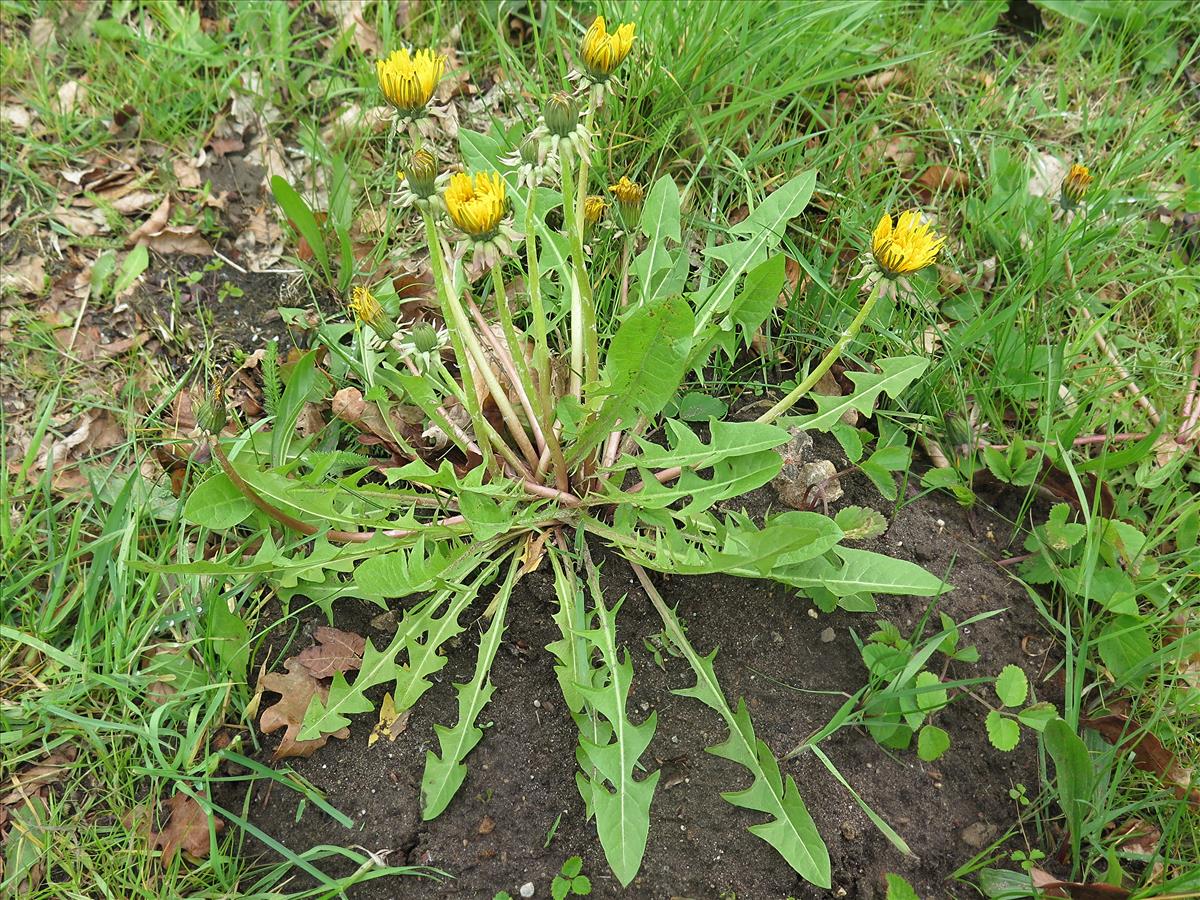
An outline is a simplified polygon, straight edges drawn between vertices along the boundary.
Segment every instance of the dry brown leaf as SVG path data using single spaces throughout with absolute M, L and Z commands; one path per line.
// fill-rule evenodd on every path
M 339 20 L 343 31 L 354 29 L 354 42 L 363 53 L 372 57 L 383 55 L 383 45 L 375 29 L 368 25 L 364 16 L 364 0 L 334 0 L 331 11 Z
M 328 696 L 328 691 L 296 658 L 285 661 L 286 673 L 269 673 L 259 682 L 263 690 L 281 694 L 280 700 L 262 712 L 259 723 L 262 732 L 269 734 L 282 728 L 286 729 L 280 743 L 272 757 L 275 761 L 289 757 L 308 757 L 325 745 L 331 736 L 345 740 L 350 735 L 347 726 L 335 732 L 302 742 L 297 739 L 306 711 L 313 696 L 317 696 L 324 702 Z
M 108 233 L 110 229 L 102 211 L 94 208 L 90 209 L 75 209 L 57 205 L 50 214 L 51 218 L 75 235 L 81 237 L 88 237 L 103 233 Z
M 40 256 L 31 254 L 21 257 L 14 263 L 4 266 L 0 274 L 0 290 L 11 289 L 23 294 L 40 294 L 45 282 L 45 266 L 44 259 Z
M 168 227 L 141 240 L 152 250 L 163 255 L 176 254 L 184 254 L 198 256 L 213 256 L 213 249 L 206 238 L 201 235 L 197 226 L 188 225 Z
M 521 575 L 528 574 L 537 570 L 540 565 L 544 555 L 544 547 L 550 531 L 542 531 L 536 534 L 531 533 L 527 536 L 522 550 L 521 559 L 522 564 Z
M 25 131 L 32 125 L 33 116 L 27 108 L 16 104 L 3 104 L 0 108 L 0 117 L 16 131 Z
M 853 83 L 852 90 L 856 92 L 876 92 L 891 87 L 898 87 L 908 80 L 907 74 L 901 69 L 891 68 L 859 79 Z
M 1135 766 L 1173 784 L 1177 795 L 1195 806 L 1200 806 L 1200 788 L 1191 788 L 1192 772 L 1180 764 L 1155 735 L 1147 731 L 1140 731 L 1138 725 L 1125 714 L 1114 713 L 1083 720 L 1083 724 L 1097 731 L 1107 740 L 1120 746 L 1124 752 L 1133 752 Z
M 57 101 L 54 105 L 57 112 L 64 115 L 74 112 L 77 107 L 81 108 L 87 97 L 87 87 L 76 80 L 71 80 L 61 86 L 57 92 Z
M 214 138 L 208 146 L 213 152 L 215 156 L 220 158 L 232 153 L 241 153 L 245 148 L 244 141 L 239 137 L 226 137 Z
M 110 200 L 105 197 L 115 211 L 123 215 L 129 215 L 145 211 L 154 205 L 158 199 L 158 195 L 154 192 L 142 190 L 127 190 L 121 189 L 120 195 Z
M 968 174 L 959 169 L 949 166 L 937 165 L 927 167 L 917 181 L 932 191 L 954 191 L 965 193 L 970 185 L 970 178 Z
M 275 266 L 284 254 L 283 232 L 275 215 L 264 205 L 256 208 L 233 244 L 244 256 L 249 268 L 253 270 L 261 270 Z
M 53 469 L 52 487 L 59 492 L 69 492 L 88 485 L 88 480 L 79 468 L 79 462 L 86 458 L 117 446 L 125 441 L 124 429 L 107 409 L 85 413 L 73 431 L 62 440 L 46 442 L 29 474 L 29 478 L 36 482 L 42 472 L 52 465 Z
M 842 396 L 842 391 L 836 377 L 832 371 L 827 371 L 811 389 L 813 393 L 822 395 L 835 397 Z M 853 409 L 848 409 L 840 416 L 840 421 L 851 426 L 856 426 L 858 422 L 858 412 Z
M 316 628 L 315 637 L 318 643 L 298 654 L 295 659 L 308 670 L 310 674 L 317 678 L 331 677 L 338 672 L 354 671 L 360 667 L 365 646 L 365 638 L 353 633 L 326 626 Z
M 1058 195 L 1061 189 L 1062 182 L 1067 172 L 1067 164 L 1050 154 L 1038 154 L 1032 159 L 1033 175 L 1027 183 L 1027 192 L 1031 195 L 1037 197 L 1054 197 Z
M 886 143 L 882 155 L 885 160 L 893 161 L 900 169 L 908 169 L 915 164 L 917 156 L 917 142 L 912 137 L 902 136 L 890 140 Z
M 56 782 L 62 778 L 68 765 L 76 759 L 77 751 L 69 745 L 66 749 L 48 754 L 38 762 L 27 766 L 14 774 L 5 782 L 5 786 L 12 785 L 12 790 L 0 797 L 0 806 L 25 802 L 26 798 L 39 788 Z
M 1034 867 L 1030 873 L 1033 885 L 1045 892 L 1045 896 L 1075 900 L 1117 900 L 1129 897 L 1131 892 L 1122 887 L 1097 882 L 1085 883 L 1061 881 L 1043 870 Z
M 1119 839 L 1119 848 L 1127 852 L 1152 856 L 1157 852 L 1159 840 L 1161 839 L 1161 831 L 1153 825 L 1136 818 L 1125 823 L 1117 832 Z
M 172 169 L 181 189 L 197 189 L 203 184 L 199 171 L 199 161 L 176 157 L 172 162 Z
M 162 831 L 151 834 L 151 848 L 162 848 L 161 861 L 165 868 L 179 850 L 196 859 L 206 858 L 211 851 L 210 818 L 198 801 L 190 795 L 178 791 L 168 800 L 169 816 L 166 827 Z M 212 833 L 219 833 L 224 827 L 224 822 L 218 817 L 212 816 Z M 204 792 L 197 792 L 199 796 L 205 796 Z
M 168 223 L 170 212 L 170 196 L 165 196 L 158 207 L 145 222 L 128 235 L 126 243 L 129 248 L 140 243 L 145 243 L 149 236 L 160 232 Z
M 29 38 L 30 46 L 34 49 L 40 51 L 49 47 L 55 40 L 55 22 L 47 17 L 37 17 L 30 23 Z

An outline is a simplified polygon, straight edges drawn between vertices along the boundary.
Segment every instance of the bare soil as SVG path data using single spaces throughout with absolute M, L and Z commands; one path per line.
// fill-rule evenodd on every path
M 671 693 L 694 682 L 685 661 L 664 655 L 665 672 L 642 645 L 662 624 L 623 560 L 604 556 L 604 586 L 609 603 L 626 594 L 617 635 L 630 652 L 635 672 L 630 711 L 635 721 L 657 710 L 659 728 L 643 762 L 663 773 L 653 804 L 650 837 L 640 876 L 624 891 L 610 873 L 574 783 L 576 732 L 560 695 L 545 645 L 554 640 L 552 580 L 540 570 L 522 581 L 510 605 L 505 640 L 491 674 L 497 690 L 483 717 L 492 724 L 468 761 L 469 776 L 451 806 L 433 822 L 420 821 L 419 788 L 425 752 L 436 746 L 432 724 L 454 722 L 458 703 L 450 681 L 470 678 L 478 633 L 470 628 L 450 654 L 441 679 L 414 709 L 406 731 L 395 741 L 366 746 L 375 716 L 358 716 L 346 741 L 333 740 L 310 759 L 289 762 L 357 823 L 349 831 L 310 806 L 297 818 L 297 794 L 261 782 L 250 791 L 249 816 L 256 825 L 296 852 L 321 844 L 359 845 L 373 851 L 388 850 L 387 862 L 431 865 L 453 876 L 439 883 L 417 878 L 382 879 L 350 890 L 356 900 L 417 897 L 484 897 L 534 882 L 537 897 L 549 897 L 551 880 L 567 856 L 581 854 L 596 897 L 687 898 L 883 897 L 884 872 L 902 873 L 924 897 L 974 896 L 974 890 L 946 879 L 955 869 L 1004 834 L 1015 818 L 1010 787 L 1038 784 L 1035 743 L 1027 733 L 1014 753 L 992 749 L 983 730 L 983 707 L 964 696 L 937 717 L 954 744 L 936 764 L 922 763 L 913 751 L 888 753 L 861 730 L 842 730 L 821 746 L 867 803 L 904 837 L 914 854 L 904 857 L 878 832 L 845 789 L 808 753 L 786 763 L 830 849 L 834 889 L 820 891 L 799 878 L 769 846 L 745 830 L 762 818 L 724 803 L 719 793 L 747 786 L 743 770 L 703 751 L 726 737 L 722 723 L 698 702 Z M 744 696 L 759 734 L 780 756 L 826 722 L 846 696 L 865 683 L 865 670 L 850 632 L 865 637 L 883 617 L 909 632 L 927 608 L 926 598 L 880 597 L 880 614 L 814 615 L 807 601 L 774 584 L 726 577 L 658 577 L 658 586 L 668 603 L 677 604 L 692 642 L 702 653 L 719 646 L 716 671 L 732 703 Z M 1020 550 L 1011 524 L 993 511 L 968 513 L 944 497 L 928 496 L 894 511 L 862 476 L 849 476 L 843 503 L 878 506 L 892 522 L 885 536 L 861 545 L 907 559 L 946 575 L 955 588 L 937 604 L 957 621 L 988 609 L 1005 611 L 968 630 L 963 642 L 977 644 L 982 658 L 976 666 L 952 665 L 948 678 L 993 674 L 1011 662 L 1025 669 L 1039 698 L 1060 701 L 1047 677 L 1053 663 L 1036 613 L 1023 590 L 994 561 Z M 385 643 L 391 635 L 370 627 L 378 607 L 346 600 L 335 609 L 335 624 Z M 738 502 L 760 509 L 773 498 L 765 489 Z M 244 787 L 217 798 L 240 810 Z M 304 628 L 324 623 L 315 612 Z M 818 443 L 838 463 L 837 451 Z

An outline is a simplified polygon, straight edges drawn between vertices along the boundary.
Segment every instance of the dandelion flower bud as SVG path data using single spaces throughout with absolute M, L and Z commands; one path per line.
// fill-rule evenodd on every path
M 873 233 L 871 249 L 875 260 L 884 276 L 890 279 L 914 273 L 933 263 L 938 253 L 945 243 L 945 239 L 936 235 L 928 224 L 924 222 L 918 212 L 909 210 L 901 214 L 894 229 L 890 214 L 884 213 Z
M 436 181 L 438 174 L 437 160 L 432 153 L 424 149 L 419 149 L 411 154 L 407 167 L 403 173 L 407 181 L 409 189 L 416 198 L 427 199 L 433 196 L 436 191 Z
M 541 165 L 544 160 L 540 143 L 535 134 L 531 133 L 525 136 L 520 145 L 519 150 L 519 157 L 522 164 L 529 165 Z
M 368 326 L 379 335 L 385 339 L 390 338 L 395 330 L 395 325 L 388 317 L 380 304 L 368 288 L 361 285 L 357 285 L 353 287 L 351 299 L 348 305 L 350 310 L 359 322 Z
M 1060 202 L 1063 208 L 1069 210 L 1073 209 L 1081 203 L 1089 188 L 1093 178 L 1087 166 L 1075 162 L 1071 167 L 1064 179 L 1061 187 Z
M 612 33 L 608 32 L 604 16 L 597 16 L 585 34 L 580 47 L 580 57 L 587 75 L 593 82 L 606 82 L 628 55 L 633 45 L 635 28 L 633 23 L 620 24 Z
M 588 195 L 584 202 L 584 222 L 585 232 L 589 232 L 603 217 L 608 207 L 608 203 L 602 196 L 596 195 Z
M 644 187 L 624 176 L 617 183 L 609 187 L 609 191 L 616 197 L 622 221 L 626 229 L 634 229 L 638 223 L 644 199 Z
M 387 59 L 376 60 L 377 76 L 380 88 L 387 102 L 403 116 L 413 118 L 423 114 L 436 89 L 444 70 L 445 58 L 429 49 L 421 49 L 414 54 L 407 49 L 395 50 Z
M 546 104 L 544 111 L 544 120 L 551 134 L 557 137 L 564 138 L 569 137 L 574 133 L 579 122 L 579 108 L 577 103 L 571 95 L 563 91 L 559 91 L 552 94 Z
M 196 409 L 195 415 L 197 426 L 203 431 L 211 435 L 219 434 L 223 429 L 227 421 L 224 387 L 220 381 L 215 380 L 209 395 Z

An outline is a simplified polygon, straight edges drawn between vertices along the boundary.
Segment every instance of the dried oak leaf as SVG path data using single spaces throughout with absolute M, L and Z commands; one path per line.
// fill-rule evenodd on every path
M 956 191 L 965 193 L 970 185 L 970 178 L 967 173 L 950 166 L 938 165 L 930 165 L 917 180 L 922 185 L 932 191 Z
M 1195 807 L 1200 807 L 1200 788 L 1192 787 L 1192 771 L 1182 766 L 1171 752 L 1167 750 L 1155 735 L 1147 731 L 1140 731 L 1137 725 L 1124 715 L 1110 714 L 1084 720 L 1083 724 L 1097 731 L 1107 740 L 1121 747 L 1124 752 L 1133 751 L 1135 766 L 1172 784 L 1178 797 L 1186 800 Z
M 161 861 L 164 866 L 168 865 L 178 850 L 182 849 L 188 855 L 195 858 L 207 857 L 211 849 L 211 838 L 209 826 L 210 817 L 193 796 L 178 791 L 168 800 L 169 818 L 166 826 L 162 831 L 151 834 L 151 848 L 157 847 L 162 849 Z M 212 833 L 221 832 L 225 823 L 218 817 L 212 816 Z M 200 796 L 204 796 L 203 792 L 198 792 Z
M 350 730 L 346 727 L 312 740 L 301 741 L 297 739 L 306 711 L 313 696 L 319 696 L 323 702 L 327 699 L 328 691 L 295 657 L 285 663 L 286 673 L 271 673 L 265 676 L 260 683 L 263 690 L 280 694 L 282 699 L 263 711 L 259 721 L 261 732 L 268 734 L 286 727 L 282 740 L 273 755 L 273 761 L 289 757 L 307 757 L 326 744 L 329 737 L 348 738 Z
M 7 786 L 12 785 L 13 789 L 0 797 L 0 806 L 21 803 L 38 788 L 61 780 L 70 764 L 76 758 L 77 752 L 74 747 L 68 746 L 65 750 L 51 752 L 36 763 L 25 767 L 11 776 Z
M 339 672 L 355 671 L 360 667 L 365 646 L 365 638 L 353 633 L 326 626 L 316 628 L 315 636 L 318 643 L 298 654 L 294 659 L 304 666 L 313 677 L 320 678 L 330 677 Z

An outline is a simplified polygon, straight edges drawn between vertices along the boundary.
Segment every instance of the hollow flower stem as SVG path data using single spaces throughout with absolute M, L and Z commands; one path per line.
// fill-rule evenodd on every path
M 815 368 L 791 391 L 770 409 L 756 420 L 759 423 L 770 423 L 789 410 L 816 385 L 840 357 L 845 348 L 858 334 L 877 301 L 880 294 L 879 282 L 870 291 L 868 297 L 855 317 Z

